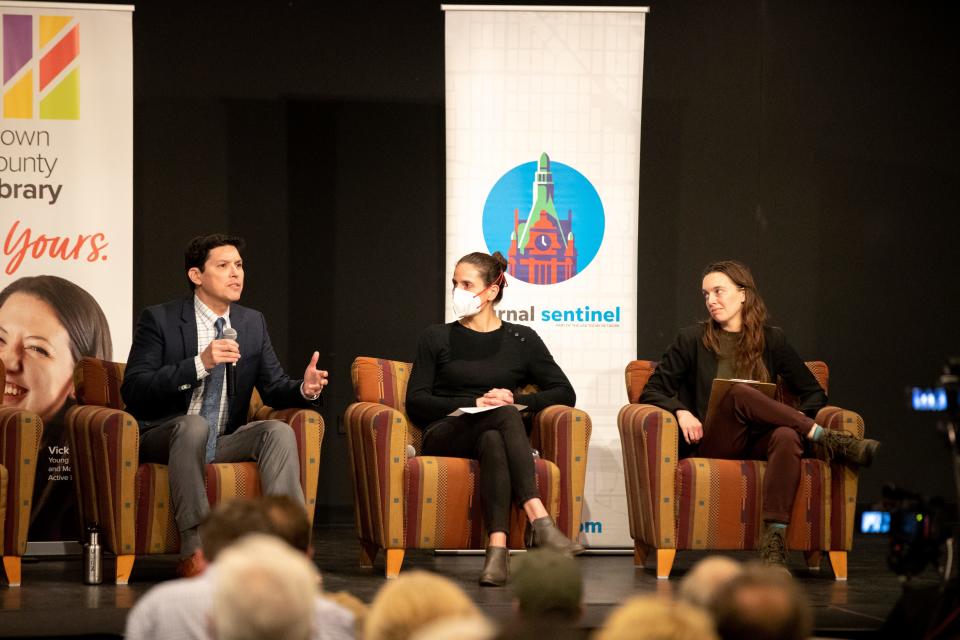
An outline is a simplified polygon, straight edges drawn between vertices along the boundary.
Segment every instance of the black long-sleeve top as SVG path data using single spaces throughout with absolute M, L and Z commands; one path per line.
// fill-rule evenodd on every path
M 669 347 L 641 394 L 639 402 L 654 405 L 674 413 L 680 410 L 688 410 L 702 421 L 705 417 L 713 380 L 716 376 L 718 364 L 717 356 L 703 345 L 704 325 L 696 325 L 682 329 L 673 344 Z M 799 410 L 813 419 L 827 401 L 826 394 L 810 371 L 789 343 L 780 328 L 767 326 L 765 332 L 764 362 L 773 382 L 780 376 L 787 387 L 799 400 Z
M 476 399 L 494 388 L 508 389 L 515 392 L 514 401 L 535 412 L 554 404 L 573 406 L 577 398 L 569 381 L 535 331 L 527 326 L 503 322 L 499 329 L 487 333 L 473 331 L 456 322 L 429 326 L 421 335 L 407 390 L 406 405 L 408 415 L 417 426 L 424 427 L 461 407 L 476 406 Z M 535 384 L 540 391 L 530 394 L 517 394 L 517 390 L 528 384 Z

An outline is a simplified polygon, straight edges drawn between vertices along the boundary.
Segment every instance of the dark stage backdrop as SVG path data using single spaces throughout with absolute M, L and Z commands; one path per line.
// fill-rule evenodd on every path
M 752 265 L 776 323 L 785 328 L 803 358 L 827 360 L 831 366 L 831 400 L 862 412 L 870 434 L 885 441 L 878 463 L 862 477 L 860 501 L 874 500 L 885 481 L 952 498 L 948 459 L 931 417 L 909 412 L 904 387 L 932 381 L 946 356 L 960 353 L 958 341 L 958 206 L 958 42 L 951 31 L 959 15 L 950 3 L 735 0 L 719 3 L 672 0 L 649 2 L 644 89 L 639 238 L 639 353 L 623 357 L 658 358 L 678 327 L 702 318 L 699 271 L 709 261 L 733 256 Z M 245 303 L 265 311 L 280 359 L 297 376 L 317 348 L 332 380 L 326 399 L 318 521 L 350 521 L 352 500 L 341 414 L 352 398 L 349 364 L 357 354 L 411 360 L 418 331 L 442 318 L 444 216 L 443 19 L 438 2 L 143 3 L 135 12 L 135 307 L 185 294 L 182 246 L 195 234 L 223 229 L 247 236 Z

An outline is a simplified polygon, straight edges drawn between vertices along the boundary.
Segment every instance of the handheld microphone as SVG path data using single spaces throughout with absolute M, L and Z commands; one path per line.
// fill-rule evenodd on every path
M 227 389 L 227 396 L 232 399 L 235 395 L 236 381 L 236 362 L 229 364 L 226 368 L 225 373 Z M 237 331 L 231 327 L 227 327 L 223 329 L 223 339 L 237 340 Z

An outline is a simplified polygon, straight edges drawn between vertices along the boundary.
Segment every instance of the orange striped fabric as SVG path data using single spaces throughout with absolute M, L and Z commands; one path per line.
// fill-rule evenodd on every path
M 547 511 L 555 522 L 559 522 L 559 515 L 561 500 L 562 473 L 557 465 L 548 460 L 535 460 L 535 471 L 536 485 L 541 499 Z M 528 525 L 528 519 L 523 509 L 518 505 L 514 505 L 511 510 L 507 545 L 511 548 L 520 549 L 525 547 L 525 535 Z M 485 529 L 478 541 L 480 549 L 484 546 L 487 534 Z M 579 533 L 579 522 L 577 522 L 577 531 L 570 538 L 576 540 Z
M 292 409 L 274 410 L 264 407 L 255 414 L 257 420 L 280 420 L 287 423 L 294 432 L 299 456 L 301 487 L 304 493 L 305 505 L 309 521 L 313 522 L 316 507 L 319 473 L 320 454 L 325 430 L 325 424 L 320 414 L 312 410 L 290 408 Z
M 411 367 L 409 363 L 366 357 L 357 357 L 351 366 L 351 377 L 357 402 L 349 407 L 345 415 L 354 481 L 356 521 L 360 538 L 384 548 L 403 548 L 406 539 L 404 505 L 404 473 L 407 460 L 407 444 L 417 451 L 421 448 L 422 432 L 410 424 L 405 412 L 405 395 Z
M 382 404 L 398 410 L 405 415 L 405 396 L 411 368 L 411 363 L 367 357 L 357 357 L 352 364 L 351 374 L 355 395 L 358 402 L 370 402 Z
M 349 406 L 345 417 L 348 427 L 348 444 L 350 448 L 358 513 L 357 522 L 362 540 L 376 543 L 385 548 L 402 548 L 405 537 L 404 504 L 404 473 L 407 460 L 407 444 L 419 448 L 420 430 L 410 426 L 403 414 L 384 405 L 365 402 Z
M 7 484 L 2 498 L 6 504 L 6 515 L 4 519 L 3 556 L 22 556 L 26 547 L 38 455 L 43 427 L 40 418 L 35 414 L 28 411 L 8 407 L 0 409 L 0 465 L 4 466 L 7 472 Z
M 830 529 L 831 550 L 847 550 L 852 549 L 858 484 L 858 477 L 855 469 L 841 464 L 831 464 L 831 513 L 835 515 L 830 522 Z M 858 413 L 833 406 L 822 408 L 816 418 L 817 423 L 825 428 L 847 431 L 859 438 L 864 437 L 865 427 L 863 419 Z
M 359 356 L 352 365 L 352 380 L 357 402 L 348 407 L 344 415 L 355 498 L 355 517 L 360 541 L 384 548 L 481 548 L 485 544 L 476 492 L 477 462 L 472 460 L 426 456 L 408 458 L 408 446 L 421 450 L 422 432 L 411 424 L 405 414 L 404 398 L 410 370 L 408 363 Z M 548 510 L 565 532 L 572 537 L 578 536 L 591 421 L 587 413 L 567 407 L 551 407 L 534 418 L 533 446 L 541 451 L 542 460 L 537 464 L 537 482 Z M 516 531 L 511 531 L 510 545 L 522 546 L 523 522 L 517 519 Z
M 419 456 L 410 459 L 406 465 L 404 500 L 406 507 L 406 533 L 403 548 L 443 548 L 456 549 L 471 548 L 480 535 L 481 519 L 481 507 L 476 480 L 479 474 L 478 464 L 474 460 L 431 456 Z
M 628 396 L 628 401 L 632 404 L 636 404 L 642 391 L 655 369 L 657 363 L 651 361 L 641 360 L 629 362 L 625 370 L 625 379 Z
M 74 380 L 79 404 L 68 410 L 65 420 L 75 460 L 74 474 L 82 521 L 100 524 L 106 548 L 117 555 L 172 553 L 179 551 L 179 536 L 171 508 L 167 465 L 139 463 L 139 428 L 134 418 L 120 409 L 123 405 L 119 390 L 126 365 L 86 357 L 75 367 Z M 263 405 L 257 393 L 251 400 L 250 415 L 258 419 L 277 419 L 289 423 L 295 434 L 301 463 L 301 481 L 311 522 L 315 511 L 321 447 L 324 429 L 323 420 L 317 412 L 305 409 L 274 410 Z M 237 495 L 260 495 L 260 487 L 256 463 L 209 464 L 207 468 L 207 490 L 211 505 Z
M 538 413 L 534 419 L 532 447 L 539 450 L 543 459 L 553 461 L 567 472 L 559 475 L 559 512 L 553 515 L 557 525 L 569 538 L 575 540 L 579 537 L 589 442 L 592 432 L 592 423 L 589 415 L 584 411 L 560 405 L 554 405 Z
M 125 408 L 120 392 L 121 385 L 126 364 L 86 357 L 81 359 L 74 369 L 74 385 L 77 403 L 83 405 L 94 405 L 117 409 Z
M 825 362 L 819 361 L 810 361 L 805 363 L 807 367 L 814 376 L 818 383 L 825 392 L 829 393 L 829 369 Z M 778 377 L 777 384 L 777 389 L 774 397 L 779 401 L 794 407 L 798 406 L 798 400 L 783 383 L 782 379 Z
M 762 485 L 767 462 L 748 460 L 728 460 L 701 458 L 687 458 L 680 461 L 677 471 L 677 549 L 757 549 L 762 531 Z M 801 476 L 787 533 L 787 544 L 791 549 L 807 550 L 830 549 L 830 468 L 820 460 L 804 459 L 801 464 Z
M 249 498 L 261 496 L 262 490 L 257 466 L 255 462 L 241 462 L 239 463 L 219 463 L 206 465 L 205 476 L 208 502 L 211 507 L 220 503 L 236 498 Z
M 627 366 L 625 379 L 631 403 L 621 409 L 618 419 L 623 455 L 631 536 L 638 542 L 656 548 L 698 549 L 755 549 L 759 541 L 763 475 L 766 469 L 766 462 L 693 458 L 677 461 L 679 430 L 672 414 L 653 406 L 635 403 L 656 365 L 649 361 L 634 361 Z M 819 458 L 804 458 L 801 463 L 801 476 L 787 534 L 789 548 L 810 551 L 851 549 L 857 490 L 856 469 L 840 464 L 828 464 Z M 823 428 L 847 430 L 857 437 L 864 437 L 863 419 L 854 412 L 836 407 L 824 407 L 815 419 Z M 808 366 L 823 388 L 827 388 L 830 373 L 824 362 L 807 362 Z M 788 404 L 797 402 L 782 388 L 777 397 Z
M 405 495 L 407 529 L 403 548 L 429 548 L 460 549 L 481 548 L 485 546 L 487 533 L 482 522 L 482 505 L 479 496 L 479 464 L 477 460 L 431 456 L 419 456 L 407 460 Z M 559 510 L 560 469 L 548 460 L 539 459 L 535 463 L 536 482 L 541 498 L 552 517 L 556 518 Z M 508 544 L 514 548 L 524 548 L 523 539 L 527 520 L 522 509 L 515 505 L 511 511 Z
M 134 549 L 123 548 L 123 554 L 156 554 L 175 553 L 179 551 L 179 534 L 175 521 L 169 490 L 168 466 L 159 464 L 141 464 L 136 472 L 136 545 Z
M 801 475 L 787 532 L 786 541 L 789 548 L 809 551 L 850 549 L 848 547 L 839 547 L 833 542 L 831 524 L 834 519 L 831 501 L 831 479 L 834 469 L 817 459 L 808 458 L 801 460 Z
M 139 442 L 139 431 L 136 421 L 126 412 L 111 408 L 77 405 L 68 410 L 65 421 L 74 456 L 74 477 L 83 524 L 97 524 L 101 530 L 104 543 L 109 550 L 117 554 L 132 554 L 136 548 L 137 478 Z
M 630 404 L 623 407 L 618 417 L 618 426 L 620 431 L 624 464 L 631 537 L 657 548 L 675 548 L 675 476 L 677 464 L 678 436 L 678 426 L 670 413 L 649 405 Z

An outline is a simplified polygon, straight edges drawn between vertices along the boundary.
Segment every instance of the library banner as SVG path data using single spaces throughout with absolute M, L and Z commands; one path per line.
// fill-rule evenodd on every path
M 73 400 L 72 372 L 77 359 L 86 356 L 124 360 L 131 340 L 132 260 L 132 6 L 0 1 L 0 55 L 3 77 L 0 104 L 0 326 L 4 331 L 0 352 L 7 369 L 3 403 L 37 412 L 44 424 L 29 535 L 30 542 L 79 540 L 71 453 L 63 426 L 63 415 Z
M 508 287 L 497 310 L 503 320 L 529 325 L 537 331 L 575 387 L 578 407 L 590 413 L 593 424 L 585 491 L 581 540 L 593 547 L 632 547 L 616 417 L 626 398 L 623 369 L 636 355 L 636 298 L 640 137 L 643 56 L 646 7 L 541 7 L 444 5 L 446 84 L 446 259 L 449 283 L 456 260 L 471 251 L 501 252 L 508 260 Z M 455 319 L 447 290 L 447 321 Z

